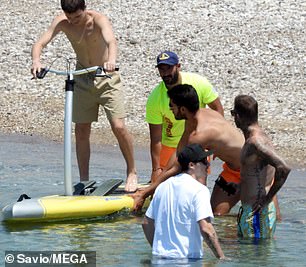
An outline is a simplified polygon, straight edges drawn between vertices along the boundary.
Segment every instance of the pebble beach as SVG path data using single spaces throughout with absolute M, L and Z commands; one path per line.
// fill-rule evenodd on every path
M 119 51 L 118 63 L 124 84 L 125 95 L 124 99 L 127 113 L 126 124 L 133 136 L 135 145 L 149 148 L 149 133 L 145 118 L 145 105 L 148 96 L 160 79 L 155 67 L 156 55 L 163 50 L 172 50 L 179 55 L 183 71 L 196 72 L 208 78 L 219 93 L 225 112 L 226 119 L 231 120 L 230 113 L 235 96 L 239 94 L 250 94 L 257 99 L 259 106 L 259 119 L 262 126 L 271 137 L 276 149 L 291 165 L 306 168 L 306 93 L 305 73 L 306 65 L 306 2 L 302 0 L 255 0 L 209 1 L 195 0 L 176 1 L 152 0 L 114 0 L 100 1 L 87 1 L 87 8 L 102 12 L 110 18 L 118 41 Z M 0 132 L 7 134 L 15 133 L 42 137 L 62 143 L 63 137 L 64 101 L 64 77 L 50 74 L 43 80 L 31 80 L 31 46 L 51 22 L 55 15 L 61 12 L 60 1 L 20 0 L 13 5 L 11 1 L 3 0 L 1 9 L 0 46 L 1 57 L 0 78 L 1 99 L 0 104 Z M 47 67 L 52 64 L 52 68 L 65 70 L 67 59 L 74 57 L 73 50 L 63 34 L 61 34 L 43 50 L 42 61 Z M 93 124 L 92 142 L 98 144 L 117 144 L 102 110 L 99 122 Z

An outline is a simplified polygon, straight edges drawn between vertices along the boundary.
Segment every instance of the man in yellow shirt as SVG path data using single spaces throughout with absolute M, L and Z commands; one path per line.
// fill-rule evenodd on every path
M 168 51 L 164 51 L 157 56 L 157 67 L 162 80 L 154 89 L 149 96 L 146 105 L 146 121 L 148 122 L 150 131 L 150 146 L 152 165 L 151 181 L 155 181 L 157 177 L 162 171 L 175 151 L 179 141 L 184 131 L 184 121 L 176 120 L 172 112 L 169 107 L 169 98 L 166 92 L 178 84 L 189 84 L 193 86 L 197 92 L 199 99 L 201 108 L 208 106 L 222 115 L 224 115 L 223 107 L 220 101 L 218 94 L 214 89 L 210 82 L 206 78 L 194 73 L 182 72 L 178 57 L 174 52 Z

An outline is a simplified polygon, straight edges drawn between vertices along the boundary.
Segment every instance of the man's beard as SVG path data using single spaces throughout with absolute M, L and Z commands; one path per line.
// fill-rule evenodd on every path
M 174 75 L 173 73 L 173 76 L 169 75 L 167 76 L 163 76 L 162 78 L 164 82 L 167 85 L 171 85 L 169 86 L 176 84 L 178 81 L 179 76 L 179 72 L 177 70 Z
M 182 120 L 187 119 L 180 113 L 182 112 L 178 112 L 175 116 L 174 114 L 175 119 L 178 120 Z

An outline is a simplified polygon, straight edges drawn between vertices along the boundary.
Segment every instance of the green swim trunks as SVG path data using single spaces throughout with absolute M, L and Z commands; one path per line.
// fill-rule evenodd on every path
M 276 224 L 276 210 L 275 206 L 272 201 L 268 206 L 264 207 L 260 213 L 257 212 L 253 214 L 251 205 L 242 205 L 240 208 L 237 219 L 238 227 L 238 236 L 242 237 L 253 238 L 271 238 L 275 232 Z

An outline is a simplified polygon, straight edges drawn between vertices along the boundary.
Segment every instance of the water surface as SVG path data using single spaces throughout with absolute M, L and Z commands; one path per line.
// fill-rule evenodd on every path
M 223 262 L 217 261 L 205 245 L 205 259 L 195 262 L 183 262 L 161 261 L 151 258 L 151 250 L 144 237 L 141 226 L 142 218 L 125 213 L 105 218 L 66 222 L 14 225 L 0 224 L 0 245 L 2 252 L 0 256 L 0 265 L 4 267 L 4 251 L 10 250 L 41 251 L 53 250 L 96 251 L 97 255 L 97 266 L 242 266 L 306 266 L 305 254 L 306 240 L 306 175 L 305 170 L 296 168 L 291 173 L 284 187 L 278 195 L 283 218 L 282 222 L 278 223 L 274 239 L 266 241 L 258 242 L 239 240 L 236 235 L 236 217 L 238 207 L 234 208 L 230 216 L 215 219 L 215 226 L 224 252 L 231 260 Z M 45 140 L 38 137 L 0 134 L 0 208 L 16 201 L 20 194 L 25 193 L 32 197 L 64 193 L 63 178 L 63 148 L 62 144 Z M 96 146 L 92 148 L 91 169 L 91 177 L 98 182 L 111 178 L 125 178 L 125 164 L 117 146 Z M 151 166 L 148 149 L 138 148 L 136 152 L 136 158 L 138 173 L 142 182 L 148 181 Z M 212 173 L 207 181 L 210 190 L 222 164 L 216 160 L 213 164 Z M 76 183 L 78 175 L 75 157 L 73 152 L 73 178 Z

